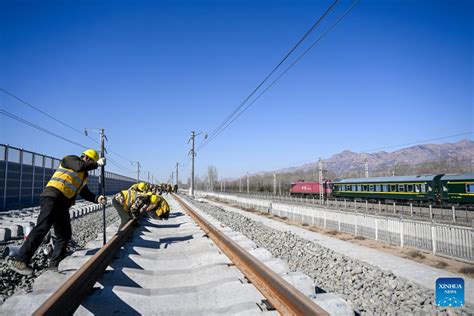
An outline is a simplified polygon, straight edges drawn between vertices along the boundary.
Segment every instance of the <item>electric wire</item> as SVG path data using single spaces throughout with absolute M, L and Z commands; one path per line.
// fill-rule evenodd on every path
M 431 141 L 440 140 L 451 138 L 468 135 L 473 135 L 474 132 L 466 132 L 445 136 L 416 141 L 401 144 L 393 145 L 371 149 L 367 149 L 356 151 L 360 153 L 365 153 L 373 151 L 386 149 L 399 147 L 419 144 L 423 144 Z M 267 171 L 270 172 L 276 172 L 280 170 L 292 168 L 298 168 L 304 165 L 313 164 L 317 164 L 319 161 L 315 160 L 306 161 L 302 162 L 290 163 L 290 165 L 295 167 L 286 167 L 278 168 L 274 171 Z M 330 162 L 326 161 L 332 157 L 327 157 L 325 158 L 321 158 L 321 161 L 326 164 Z M 250 173 L 249 176 L 253 176 Z
M 339 0 L 335 0 L 328 8 L 318 19 L 312 26 L 294 46 L 287 53 L 283 58 L 272 70 L 257 86 L 244 100 L 231 114 L 222 122 L 209 134 L 210 136 L 208 139 L 212 137 L 213 140 L 215 134 L 219 132 L 223 126 L 227 124 L 227 122 L 233 118 L 236 113 L 240 110 L 265 83 L 275 72 L 289 57 L 300 45 L 320 24 L 324 19 L 335 7 Z
M 133 171 L 125 167 L 119 163 L 117 162 L 113 159 L 109 157 L 108 156 L 107 161 L 111 163 L 115 166 L 123 171 L 124 171 L 130 174 L 135 174 L 135 171 Z
M 50 135 L 58 138 L 77 146 L 83 148 L 87 149 L 88 147 L 84 145 L 64 137 L 46 129 L 29 121 L 22 118 L 2 109 L 0 109 L 0 114 L 11 118 L 19 122 L 34 128 Z
M 100 142 L 92 137 L 84 134 L 84 131 L 82 131 L 61 120 L 46 112 L 42 110 L 38 107 L 23 99 L 11 92 L 3 88 L 0 88 L 0 92 L 1 91 L 9 96 L 26 105 L 44 115 L 66 127 L 86 137 L 91 140 L 95 143 L 100 145 Z M 116 152 L 109 149 L 108 150 L 109 152 L 121 158 L 130 162 L 133 161 L 128 158 Z
M 84 149 L 86 149 L 89 147 L 82 144 L 55 133 L 45 128 L 31 122 L 25 119 L 7 111 L 0 108 L 0 114 L 15 120 L 23 124 L 31 127 L 50 135 L 72 144 Z M 135 172 L 128 169 L 124 167 L 117 162 L 112 159 L 113 158 L 108 157 L 106 161 L 110 161 L 114 165 L 123 171 L 128 172 L 126 173 L 134 174 Z
M 201 150 L 208 144 L 218 136 L 226 129 L 237 119 L 251 106 L 261 97 L 272 88 L 274 84 L 280 80 L 285 74 L 299 62 L 300 62 L 307 53 L 312 49 L 331 31 L 356 7 L 359 3 L 359 0 L 357 0 L 326 30 L 294 61 L 274 80 L 254 99 L 249 103 L 245 107 L 220 129 L 220 130 L 198 146 L 196 151 Z
M 37 111 L 53 120 L 74 131 L 84 136 L 84 131 L 82 131 L 53 116 L 37 107 L 23 99 L 19 97 L 11 92 L 6 90 L 7 89 L 0 88 L 0 92 L 1 91 L 20 102 L 24 104 Z M 85 136 L 87 137 L 91 140 L 96 143 L 100 143 L 98 141 L 89 136 Z

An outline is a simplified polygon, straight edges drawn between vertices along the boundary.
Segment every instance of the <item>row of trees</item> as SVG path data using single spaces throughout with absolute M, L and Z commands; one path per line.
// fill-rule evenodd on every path
M 388 176 L 398 176 L 423 174 L 458 173 L 473 172 L 472 161 L 464 161 L 453 158 L 453 159 L 442 161 L 435 161 L 418 164 L 397 163 L 392 166 L 384 165 L 380 165 L 374 168 L 369 168 L 369 177 Z M 266 173 L 248 176 L 249 192 L 266 192 L 270 193 L 274 192 L 274 185 L 276 182 L 276 190 L 277 194 L 287 194 L 290 188 L 290 184 L 299 180 L 310 181 L 319 181 L 319 171 L 315 163 L 315 168 L 311 168 L 307 170 L 298 170 L 293 172 L 279 173 L 275 175 L 272 173 Z M 203 177 L 196 176 L 195 181 L 195 187 L 197 190 L 218 191 L 225 188 L 226 191 L 243 192 L 247 192 L 247 175 L 240 178 L 223 180 L 218 178 L 218 171 L 215 166 L 209 165 L 206 173 Z M 346 171 L 338 174 L 329 166 L 322 170 L 324 179 L 328 179 L 357 178 L 365 176 L 365 171 L 363 165 L 360 169 Z M 188 188 L 191 182 L 188 181 Z

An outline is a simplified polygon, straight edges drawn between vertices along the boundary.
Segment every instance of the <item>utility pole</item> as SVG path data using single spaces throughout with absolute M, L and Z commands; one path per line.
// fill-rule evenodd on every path
M 239 193 L 243 192 L 242 191 L 242 177 L 239 177 Z
M 226 187 L 226 182 L 227 181 L 223 180 L 223 189 L 225 193 Z
M 137 183 L 140 182 L 140 170 L 141 166 L 139 161 L 135 162 L 133 162 L 130 164 L 135 165 L 137 166 Z
M 249 176 L 247 171 L 247 194 L 249 194 Z
M 324 192 L 323 183 L 323 170 L 322 161 L 320 157 L 319 159 L 318 167 L 319 171 L 319 195 L 320 203 L 322 203 L 324 198 L 324 195 L 323 190 Z
M 368 161 L 366 158 L 365 165 L 365 178 L 369 178 L 368 162 Z
M 191 176 L 191 190 L 190 194 L 194 199 L 194 188 L 195 182 L 194 173 L 195 155 L 196 157 L 195 150 L 195 137 L 203 133 L 201 132 L 196 134 L 196 132 L 192 130 L 190 139 L 188 141 L 188 145 L 190 141 L 191 143 L 191 149 L 189 153 L 191 156 L 192 161 Z M 204 139 L 207 139 L 207 134 L 205 134 Z
M 178 174 L 179 164 L 177 161 L 176 166 L 176 185 L 180 186 L 179 185 L 179 179 Z
M 281 180 L 278 180 L 279 190 L 279 194 L 281 197 Z
M 147 175 L 147 181 L 149 184 L 150 180 L 150 173 L 148 170 Z
M 273 182 L 273 190 L 275 196 L 276 194 L 276 173 L 274 173 Z
M 194 197 L 194 168 L 195 150 L 195 138 L 196 134 L 195 131 L 192 131 L 190 141 L 192 141 L 191 150 L 190 152 L 192 161 L 191 176 L 191 197 Z M 189 141 L 188 142 L 189 144 Z

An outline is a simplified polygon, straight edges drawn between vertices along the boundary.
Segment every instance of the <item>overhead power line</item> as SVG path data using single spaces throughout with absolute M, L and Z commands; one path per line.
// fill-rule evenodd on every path
M 38 107 L 23 99 L 14 94 L 6 89 L 0 88 L 0 92 L 1 91 L 9 96 L 26 105 L 44 115 L 51 119 L 72 130 L 86 137 L 91 140 L 97 144 L 100 142 L 90 136 L 89 135 L 85 135 L 83 130 L 78 129 L 63 121 L 46 112 L 42 110 Z M 114 151 L 110 150 L 107 151 L 113 154 L 114 154 L 119 157 L 130 162 L 132 161 L 131 159 L 127 158 L 120 154 Z
M 37 107 L 19 97 L 12 93 L 2 88 L 0 88 L 0 92 L 1 91 L 20 102 L 39 112 L 64 126 L 69 128 L 83 135 L 84 135 L 84 132 L 78 129 L 77 129 L 61 120 L 49 114 Z
M 24 119 L 9 112 L 4 110 L 0 109 L 0 114 L 11 118 L 18 121 L 19 122 L 34 128 L 48 134 L 63 140 L 79 147 L 87 149 L 88 147 L 84 145 L 64 137 L 46 129 L 42 127 Z
M 225 130 L 229 126 L 239 117 L 251 106 L 262 96 L 272 88 L 274 84 L 278 81 L 292 68 L 299 62 L 300 62 L 307 53 L 312 49 L 331 31 L 352 11 L 359 2 L 358 0 L 353 3 L 353 5 L 346 10 L 329 28 L 325 31 L 294 61 L 274 80 L 254 99 L 249 103 L 237 114 L 228 122 L 216 133 L 206 141 L 202 143 L 198 146 L 198 150 L 201 150 L 203 148 Z
M 111 158 L 109 158 L 111 157 L 107 158 L 107 161 L 114 165 L 115 166 L 123 171 L 124 171 L 130 174 L 135 174 L 135 171 L 133 171 L 125 167 Z
M 0 110 L 0 114 L 13 119 L 21 123 L 34 128 L 52 136 L 56 137 L 67 142 L 87 150 L 88 147 L 84 145 L 67 138 L 57 134 L 47 129 L 40 126 L 20 117 L 5 110 L 1 109 Z M 134 171 L 129 170 L 113 160 L 110 156 L 107 160 L 121 170 L 134 175 Z
M 209 138 L 202 143 L 206 144 L 208 143 L 213 139 L 224 129 L 226 125 L 242 108 L 252 97 L 267 81 L 275 72 L 289 57 L 301 44 L 320 24 L 324 19 L 334 8 L 339 0 L 335 0 L 322 15 L 318 19 L 312 26 L 300 39 L 287 53 L 283 58 L 270 72 L 257 86 L 231 114 L 223 121 L 209 134 Z
M 419 144 L 423 144 L 432 141 L 446 139 L 451 138 L 468 135 L 473 135 L 474 133 L 474 132 L 470 131 L 472 132 L 464 132 L 462 133 L 445 136 L 416 141 L 411 142 L 402 144 L 385 146 L 386 147 L 382 147 L 371 149 L 367 149 L 356 151 L 359 153 L 365 153 L 373 151 L 386 149 L 399 147 Z M 290 165 L 293 169 L 293 167 L 297 167 L 308 164 L 317 164 L 317 160 L 313 159 L 314 160 L 309 160 L 291 163 L 287 164 Z M 277 169 L 273 171 L 269 171 L 269 172 L 273 172 L 278 170 L 281 169 L 286 169 L 289 167 L 282 167 L 280 168 L 274 168 Z M 326 160 L 330 159 L 330 157 L 322 158 L 322 160 L 326 162 L 327 164 Z
M 428 139 L 417 141 L 401 144 L 382 147 L 372 149 L 364 150 L 362 151 L 374 151 L 381 150 L 398 147 L 405 146 L 414 145 L 422 143 L 424 143 L 432 141 L 439 140 L 456 137 L 474 134 L 474 132 L 470 131 L 472 132 L 465 132 L 463 133 L 446 136 L 435 138 Z
M 259 99 L 272 88 L 275 83 L 280 80 L 283 76 L 287 74 L 290 69 L 294 67 L 297 63 L 301 61 L 306 54 L 312 49 L 340 22 L 352 11 L 359 2 L 358 0 L 348 9 L 320 36 L 293 62 L 274 80 L 254 99 L 249 103 L 222 128 L 218 133 L 214 135 L 212 139 L 198 147 L 198 149 L 201 149 L 219 135 L 237 119 L 250 107 Z

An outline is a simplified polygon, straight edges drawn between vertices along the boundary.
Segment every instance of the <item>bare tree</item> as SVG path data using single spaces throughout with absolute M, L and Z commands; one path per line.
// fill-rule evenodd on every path
M 218 172 L 216 167 L 212 165 L 209 165 L 207 171 L 207 173 L 203 180 L 203 183 L 202 183 L 205 189 L 209 191 L 214 191 L 214 186 L 218 179 Z

